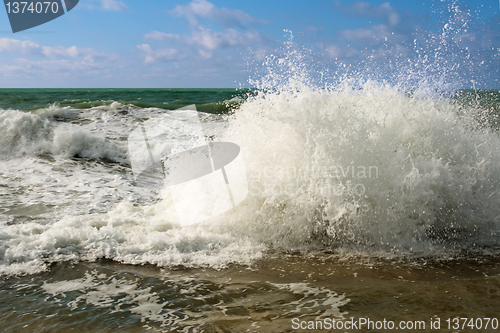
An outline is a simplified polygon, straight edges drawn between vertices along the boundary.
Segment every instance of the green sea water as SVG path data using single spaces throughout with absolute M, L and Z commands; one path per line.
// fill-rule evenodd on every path
M 137 89 L 133 88 L 113 89 L 77 89 L 67 88 L 55 89 L 0 89 L 0 109 L 34 110 L 48 107 L 52 105 L 82 109 L 86 109 L 102 105 L 108 105 L 115 101 L 125 105 L 129 104 L 142 108 L 153 107 L 174 110 L 194 103 L 199 111 L 210 113 L 224 113 L 241 103 L 246 97 L 250 90 L 246 89 Z
M 43 88 L 23 89 L 19 88 L 0 89 L 0 109 L 13 109 L 30 111 L 55 105 L 61 107 L 69 107 L 79 109 L 86 109 L 103 105 L 109 105 L 115 101 L 125 105 L 132 105 L 142 108 L 148 108 L 152 107 L 172 110 L 189 105 L 195 104 L 199 111 L 210 113 L 225 113 L 232 109 L 236 108 L 250 95 L 254 95 L 255 89 L 218 88 L 201 88 L 195 89 L 171 88 Z M 479 108 L 483 111 L 490 111 L 490 113 L 500 113 L 500 90 L 494 89 L 485 89 L 477 90 L 465 89 L 454 92 L 452 99 L 464 106 Z

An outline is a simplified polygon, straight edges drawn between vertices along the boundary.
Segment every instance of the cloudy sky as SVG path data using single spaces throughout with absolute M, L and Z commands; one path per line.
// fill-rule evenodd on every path
M 500 88 L 500 5 L 498 0 L 427 1 L 270 0 L 235 1 L 223 0 L 145 0 L 80 0 L 79 4 L 64 16 L 40 26 L 13 34 L 5 10 L 0 8 L 0 87 L 8 88 L 19 87 L 229 87 L 250 86 L 249 79 L 256 79 L 266 71 L 266 66 L 279 64 L 279 58 L 285 58 L 295 51 L 301 54 L 301 60 L 311 73 L 321 73 L 323 80 L 334 80 L 340 76 L 369 72 L 378 79 L 398 81 L 411 78 L 454 81 L 464 87 Z

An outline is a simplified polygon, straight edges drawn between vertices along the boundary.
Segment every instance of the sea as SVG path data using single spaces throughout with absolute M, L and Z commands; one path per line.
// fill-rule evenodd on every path
M 499 328 L 500 292 L 500 185 L 499 90 L 457 90 L 450 94 L 421 93 L 367 81 L 360 87 L 277 89 L 0 89 L 0 330 L 6 332 L 253 332 L 346 331 L 492 332 Z M 163 123 L 171 144 L 189 141 L 200 128 L 207 142 L 230 142 L 236 144 L 243 159 L 248 191 L 243 200 L 229 209 L 193 224 L 183 225 L 166 182 L 144 187 L 134 172 L 129 142 L 132 131 L 147 123 Z

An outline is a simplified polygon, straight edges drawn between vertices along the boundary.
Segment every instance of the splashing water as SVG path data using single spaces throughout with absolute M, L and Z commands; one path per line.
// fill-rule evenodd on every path
M 33 218 L 2 217 L 2 239 L 0 250 L 0 274 L 34 273 L 47 269 L 47 263 L 71 260 L 94 260 L 105 258 L 128 264 L 224 268 L 231 263 L 248 264 L 270 251 L 338 251 L 342 253 L 380 257 L 428 256 L 441 257 L 460 252 L 488 253 L 497 249 L 500 222 L 500 141 L 496 127 L 498 101 L 490 98 L 485 108 L 483 100 L 459 96 L 458 83 L 469 71 L 458 71 L 475 64 L 466 51 L 456 52 L 456 38 L 463 35 L 468 27 L 468 14 L 451 5 L 451 19 L 438 34 L 421 33 L 401 52 L 392 44 L 385 45 L 390 56 L 384 61 L 370 54 L 359 63 L 334 61 L 323 69 L 322 55 L 298 45 L 291 34 L 283 49 L 268 57 L 263 65 L 265 75 L 253 82 L 257 88 L 228 118 L 203 116 L 203 123 L 215 139 L 239 144 L 245 162 L 250 193 L 246 200 L 229 212 L 198 225 L 181 228 L 168 195 L 161 200 L 153 193 L 143 193 L 134 185 L 132 173 L 128 168 L 123 138 L 138 119 L 153 119 L 166 111 L 154 108 L 145 109 L 114 103 L 74 112 L 71 108 L 51 108 L 29 113 L 13 110 L 0 112 L 0 126 L 8 135 L 2 138 L 0 151 L 7 157 L 1 188 L 11 200 L 2 209 L 43 212 Z M 98 162 L 66 161 L 73 155 L 83 158 L 112 161 L 114 165 Z M 46 159 L 35 157 L 39 151 L 52 156 Z M 28 197 L 15 197 L 21 188 Z
M 370 56 L 355 66 L 336 62 L 335 78 L 328 78 L 326 70 L 318 74 L 316 60 L 310 49 L 302 48 L 295 43 L 291 32 L 281 55 L 272 55 L 263 63 L 266 76 L 253 82 L 260 91 L 235 111 L 224 139 L 239 144 L 249 167 L 249 185 L 253 195 L 244 210 L 237 217 L 249 235 L 274 248 L 292 249 L 310 247 L 331 250 L 340 248 L 372 255 L 440 255 L 458 250 L 477 251 L 498 246 L 500 187 L 500 142 L 497 131 L 484 119 L 497 117 L 476 106 L 465 106 L 457 102 L 458 84 L 461 75 L 470 71 L 473 65 L 468 48 L 457 51 L 457 38 L 467 33 L 469 13 L 461 10 L 453 3 L 448 8 L 451 18 L 439 34 L 427 33 L 427 38 L 414 39 L 413 54 L 398 52 L 384 62 Z M 469 69 L 462 72 L 458 71 L 461 67 Z

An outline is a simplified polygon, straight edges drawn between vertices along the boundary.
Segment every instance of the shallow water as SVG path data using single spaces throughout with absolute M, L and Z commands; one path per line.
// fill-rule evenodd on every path
M 66 263 L 55 263 L 49 271 L 35 276 L 8 279 L 2 282 L 0 296 L 4 301 L 0 307 L 3 314 L 0 324 L 1 330 L 21 332 L 45 331 L 49 332 L 111 332 L 115 331 L 132 332 L 144 331 L 159 332 L 291 332 L 294 318 L 304 321 L 323 321 L 327 318 L 346 321 L 364 318 L 379 321 L 423 321 L 426 327 L 418 332 L 434 332 L 429 323 L 440 317 L 443 331 L 473 332 L 470 328 L 455 330 L 446 330 L 446 319 L 459 317 L 474 318 L 497 318 L 500 305 L 500 263 L 492 257 L 466 258 L 438 262 L 422 259 L 417 262 L 371 260 L 330 254 L 280 254 L 274 253 L 248 266 L 234 265 L 223 270 L 203 269 L 161 269 L 149 266 L 122 265 L 109 261 L 76 264 Z M 366 326 L 358 331 L 368 331 Z

